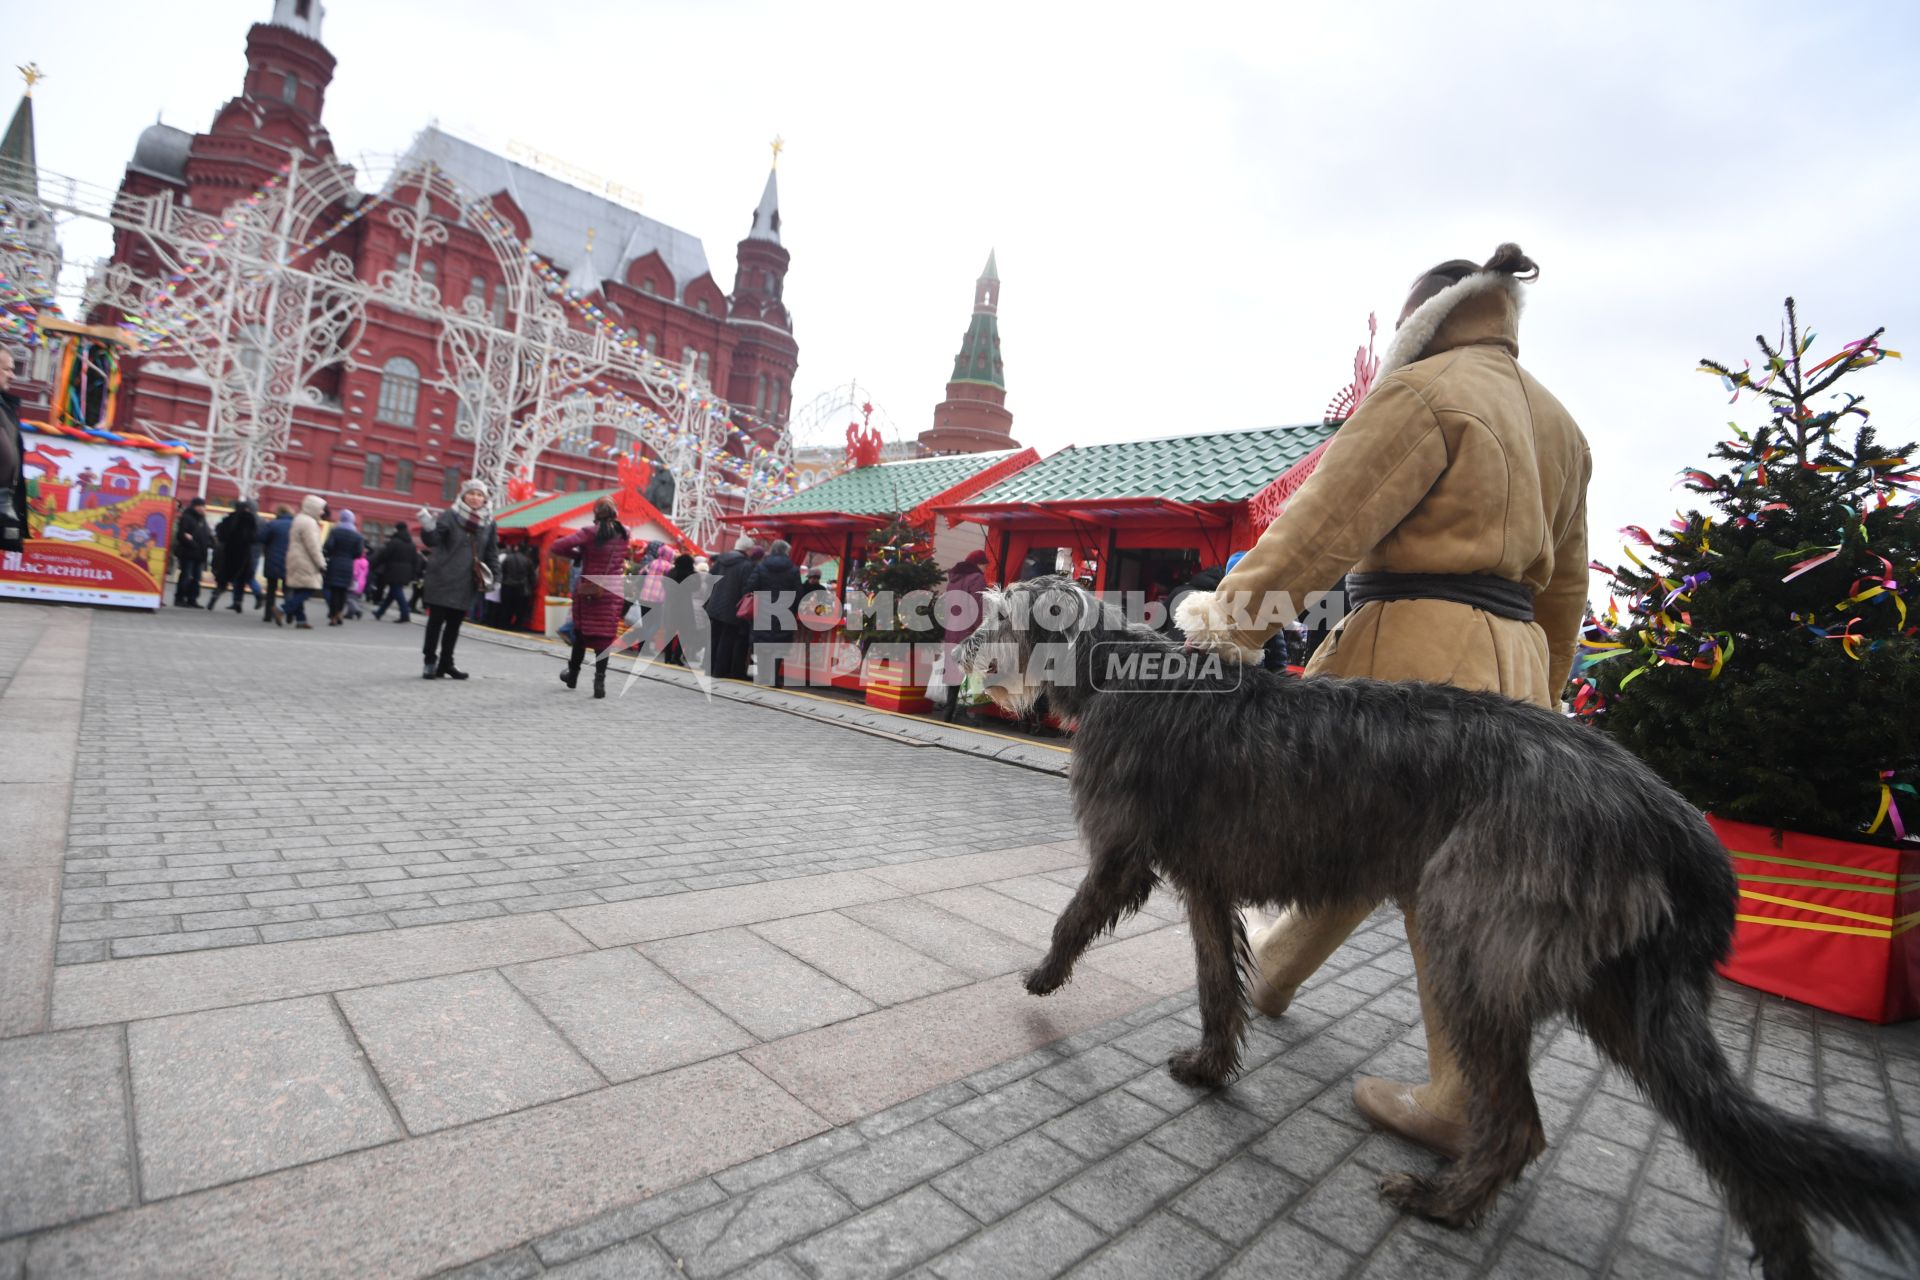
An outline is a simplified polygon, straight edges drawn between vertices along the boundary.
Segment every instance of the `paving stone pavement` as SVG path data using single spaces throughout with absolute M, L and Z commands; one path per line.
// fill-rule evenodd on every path
M 86 655 L 59 916 L 61 962 L 36 978 L 37 1017 L 0 1035 L 0 1276 L 184 1275 L 745 1276 L 1740 1276 L 1747 1262 L 1720 1200 L 1674 1135 L 1575 1031 L 1543 1027 L 1532 1072 L 1551 1146 L 1479 1229 L 1459 1233 L 1398 1216 L 1376 1196 L 1380 1174 L 1434 1161 L 1363 1124 L 1348 1098 L 1355 1073 L 1416 1074 L 1425 1062 L 1411 959 L 1397 915 L 1380 912 L 1337 953 L 1281 1020 L 1255 1018 L 1243 1073 L 1224 1091 L 1191 1091 L 1165 1075 L 1166 1055 L 1197 1038 L 1191 955 L 1179 906 L 1162 896 L 1087 955 L 1067 989 L 1038 1002 L 1017 987 L 1082 871 L 1061 779 L 947 729 L 935 750 L 814 720 L 766 690 L 705 700 L 667 676 L 600 704 L 565 692 L 538 642 L 462 639 L 466 685 L 420 682 L 411 661 L 419 631 L 368 623 L 295 635 L 243 619 L 166 611 L 156 617 L 100 612 L 76 642 Z M 1783 1107 L 1913 1151 L 1920 1128 L 1920 1026 L 1873 1028 L 1723 985 L 1715 1028 L 1756 1091 Z M 35 672 L 62 611 L 0 606 L 0 680 Z M 1844 1235 L 1830 1242 L 1842 1276 L 1900 1276 L 1899 1265 Z

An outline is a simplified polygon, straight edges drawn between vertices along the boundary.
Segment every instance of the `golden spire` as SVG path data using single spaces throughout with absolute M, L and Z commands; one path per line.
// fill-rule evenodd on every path
M 777 169 L 780 154 L 786 145 L 783 137 L 777 135 L 770 143 L 772 154 L 772 168 Z
M 35 84 L 46 78 L 46 74 L 38 67 L 37 62 L 30 62 L 17 67 L 25 82 L 26 88 L 25 92 L 27 97 L 31 97 Z

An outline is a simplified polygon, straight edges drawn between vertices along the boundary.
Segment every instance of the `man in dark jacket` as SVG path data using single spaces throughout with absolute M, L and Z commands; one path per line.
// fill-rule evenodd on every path
M 217 548 L 215 559 L 215 588 L 206 606 L 208 610 L 214 609 L 223 590 L 232 589 L 232 612 L 243 613 L 245 593 L 257 537 L 256 522 L 251 505 L 243 499 L 219 522 L 214 531 Z
M 258 538 L 262 552 L 261 563 L 265 585 L 265 610 L 263 621 L 280 625 L 283 619 L 276 603 L 284 584 L 287 554 L 291 538 L 292 512 L 286 505 L 276 507 L 275 518 L 260 527 Z
M 501 599 L 502 625 L 509 629 L 524 630 L 528 628 L 531 602 L 535 578 L 535 564 L 522 545 L 515 544 L 503 555 L 501 563 Z
M 751 554 L 759 549 L 750 535 L 741 534 L 733 549 L 714 558 L 711 564 L 712 587 L 705 604 L 705 611 L 712 625 L 712 637 L 708 650 L 708 673 L 717 678 L 746 679 L 750 652 L 752 623 L 737 616 L 740 602 L 746 592 L 746 585 L 756 566 Z
M 798 625 L 795 610 L 802 587 L 801 575 L 790 557 L 790 544 L 784 540 L 777 540 L 771 544 L 765 557 L 752 569 L 745 586 L 745 595 L 754 597 L 756 605 L 754 615 L 748 622 L 753 646 L 760 656 L 756 669 L 758 682 L 784 689 L 785 671 L 789 661 L 789 646 L 805 644 L 805 636 L 797 635 Z M 804 666 L 804 653 L 791 655 Z
M 374 612 L 375 621 L 381 620 L 387 607 L 397 604 L 399 613 L 397 623 L 406 624 L 410 619 L 411 613 L 408 597 L 408 588 L 420 575 L 424 567 L 424 559 L 415 544 L 405 523 L 398 523 L 373 562 L 372 571 L 388 589 L 386 596 Z
M 195 496 L 182 513 L 175 532 L 173 548 L 179 574 L 173 604 L 184 607 L 198 607 L 202 574 L 209 554 L 214 544 L 214 537 L 205 515 L 206 499 L 202 496 Z
M 11 350 L 0 347 L 0 550 L 21 551 L 28 529 L 26 479 L 24 473 L 24 440 L 19 422 L 20 401 L 10 390 L 15 371 L 15 358 Z

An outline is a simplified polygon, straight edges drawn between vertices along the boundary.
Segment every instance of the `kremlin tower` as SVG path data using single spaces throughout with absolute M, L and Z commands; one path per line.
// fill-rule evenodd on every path
M 918 437 L 923 451 L 934 454 L 972 453 L 1018 448 L 1011 434 L 1012 413 L 1005 408 L 1005 386 L 997 325 L 997 307 L 1000 285 L 994 254 L 990 252 L 984 271 L 977 281 L 973 314 L 955 363 L 944 401 L 936 406 L 933 426 Z

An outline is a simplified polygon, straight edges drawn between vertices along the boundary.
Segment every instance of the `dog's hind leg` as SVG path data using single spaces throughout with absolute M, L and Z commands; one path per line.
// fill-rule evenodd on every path
M 1465 1034 L 1451 1037 L 1470 1087 L 1468 1145 L 1460 1159 L 1437 1175 L 1393 1174 L 1381 1180 L 1382 1195 L 1402 1209 L 1451 1226 L 1470 1226 L 1480 1221 L 1505 1185 L 1517 1178 L 1529 1162 L 1545 1148 L 1546 1140 L 1528 1075 L 1529 1032 L 1525 1024 L 1503 1025 L 1482 1015 L 1472 1020 Z
M 1169 1073 L 1183 1084 L 1206 1087 L 1223 1084 L 1237 1068 L 1246 1019 L 1242 977 L 1251 960 L 1241 919 L 1231 901 L 1190 892 L 1184 896 L 1195 949 L 1203 1036 L 1199 1046 L 1174 1054 L 1169 1060 Z
M 1145 904 L 1157 882 L 1151 868 L 1128 852 L 1096 853 L 1083 881 L 1054 926 L 1050 950 L 1040 964 L 1026 975 L 1025 987 L 1033 995 L 1047 995 L 1069 980 L 1075 962 L 1094 939 Z

